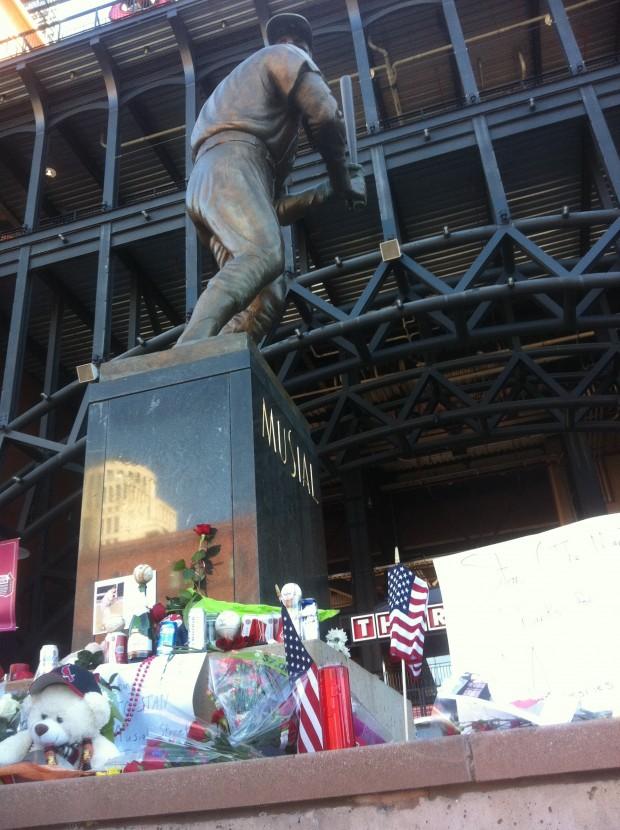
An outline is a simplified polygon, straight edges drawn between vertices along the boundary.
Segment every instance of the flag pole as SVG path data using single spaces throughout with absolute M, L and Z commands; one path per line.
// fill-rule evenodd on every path
M 408 706 L 407 689 L 407 680 L 405 659 L 401 659 L 401 673 L 402 683 L 403 705 L 404 728 L 405 734 L 405 741 L 409 742 Z M 394 560 L 395 564 L 400 564 L 400 556 L 398 546 L 395 546 L 394 551 Z

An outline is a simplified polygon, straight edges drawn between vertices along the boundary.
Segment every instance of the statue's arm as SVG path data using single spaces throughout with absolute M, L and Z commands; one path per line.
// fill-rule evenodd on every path
M 297 193 L 284 195 L 277 200 L 275 206 L 278 219 L 281 225 L 289 225 L 303 218 L 310 211 L 328 202 L 339 198 L 330 181 L 324 181 L 316 186 Z M 365 184 L 362 166 L 349 164 L 347 166 L 351 181 L 351 185 L 358 195 L 360 203 L 365 197 Z
M 311 210 L 325 203 L 334 196 L 333 190 L 329 182 L 322 182 L 317 186 L 295 194 L 285 195 L 280 198 L 276 201 L 275 207 L 278 218 L 281 225 L 289 225 L 301 219 Z
M 337 103 L 328 86 L 319 73 L 308 71 L 300 76 L 290 97 L 292 105 L 302 114 L 303 123 L 311 143 L 322 156 L 326 164 L 332 190 L 335 195 L 355 204 L 365 200 L 365 194 L 360 194 L 359 189 L 352 181 L 345 155 L 346 147 L 346 136 L 343 118 Z

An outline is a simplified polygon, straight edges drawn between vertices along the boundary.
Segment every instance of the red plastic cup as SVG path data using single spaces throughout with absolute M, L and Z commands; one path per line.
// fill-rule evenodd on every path
M 355 739 L 348 668 L 340 664 L 319 667 L 319 682 L 323 735 L 323 746 L 325 750 L 349 748 L 355 746 Z

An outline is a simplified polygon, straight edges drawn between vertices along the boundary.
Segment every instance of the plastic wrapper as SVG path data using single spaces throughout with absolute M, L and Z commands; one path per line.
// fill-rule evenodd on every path
M 249 650 L 210 653 L 201 676 L 209 678 L 204 684 L 198 683 L 199 694 L 193 696 L 194 706 L 187 707 L 188 695 L 183 702 L 170 692 L 187 676 L 187 656 L 172 657 L 167 663 L 160 658 L 153 662 L 151 684 L 143 684 L 134 719 L 124 732 L 120 758 L 111 762 L 110 768 L 129 772 L 180 766 L 249 759 L 295 752 L 297 736 L 296 700 L 287 674 L 285 659 L 281 656 Z M 360 702 L 352 695 L 353 725 L 356 745 L 363 746 L 392 741 L 392 736 Z
M 276 754 L 281 742 L 281 733 L 294 713 L 295 703 L 283 658 L 258 652 L 230 652 L 222 655 L 211 655 L 209 661 L 211 691 L 226 721 L 231 743 L 236 744 L 247 743 L 262 747 L 264 754 Z
M 294 720 L 295 704 L 283 657 L 245 651 L 241 652 L 213 653 L 209 655 L 209 685 L 202 710 L 210 713 L 209 720 L 197 718 L 168 701 L 164 708 L 155 696 L 144 695 L 140 714 L 141 722 L 147 725 L 145 738 L 128 746 L 126 741 L 119 760 L 115 760 L 111 765 L 129 771 L 158 769 L 166 767 L 230 761 L 282 754 L 287 749 L 290 723 Z
M 365 746 L 391 742 L 393 741 L 393 737 L 385 727 L 379 723 L 372 713 L 365 707 L 360 702 L 353 693 L 352 696 L 353 726 L 355 737 L 356 746 Z
M 21 710 L 21 702 L 10 694 L 0 694 L 0 742 L 14 734 L 20 728 Z
M 614 711 L 604 706 L 610 702 L 607 697 L 601 696 L 600 702 L 588 697 L 588 702 L 599 703 L 600 708 L 594 706 L 590 709 L 579 705 L 579 695 L 560 694 L 555 692 L 531 696 L 523 695 L 522 690 L 494 686 L 481 675 L 470 672 L 452 675 L 444 681 L 438 690 L 433 712 L 439 717 L 449 718 L 464 733 L 472 732 L 509 729 L 524 726 L 539 726 L 564 723 L 580 720 L 611 717 Z

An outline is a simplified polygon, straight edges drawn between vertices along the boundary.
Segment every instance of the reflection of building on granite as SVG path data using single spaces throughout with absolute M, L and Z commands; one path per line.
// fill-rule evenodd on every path
M 157 495 L 157 476 L 147 466 L 120 461 L 113 461 L 105 463 L 101 537 L 101 546 L 175 531 L 177 528 L 177 512 Z

